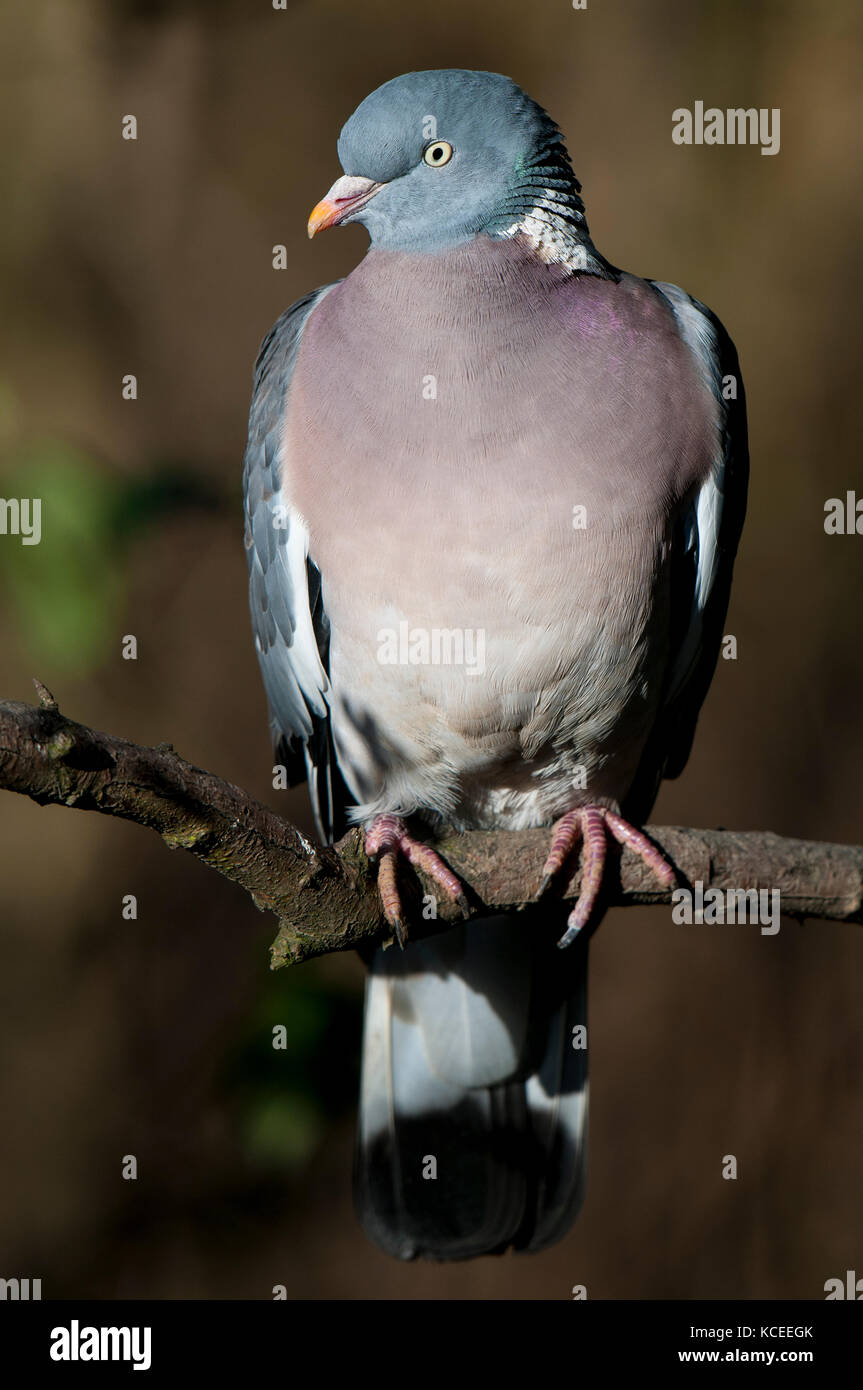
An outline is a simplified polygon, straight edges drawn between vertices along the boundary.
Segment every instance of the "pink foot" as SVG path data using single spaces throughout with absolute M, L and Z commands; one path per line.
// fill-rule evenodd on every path
M 570 811 L 559 820 L 553 829 L 552 842 L 544 868 L 538 897 L 545 893 L 580 839 L 583 843 L 581 884 L 578 899 L 568 919 L 566 932 L 557 945 L 562 948 L 570 944 L 588 922 L 595 908 L 602 884 L 606 857 L 606 831 L 620 844 L 633 850 L 654 873 L 664 886 L 671 887 L 677 882 L 676 871 L 646 836 L 616 813 L 602 806 L 587 806 Z
M 416 867 L 424 870 L 462 910 L 466 919 L 469 915 L 469 907 L 460 881 L 433 849 L 410 835 L 404 821 L 398 816 L 387 814 L 376 817 L 365 833 L 365 850 L 369 859 L 378 859 L 378 888 L 385 916 L 391 926 L 400 945 L 404 947 L 407 940 L 407 926 L 398 883 L 398 856 L 403 856 Z

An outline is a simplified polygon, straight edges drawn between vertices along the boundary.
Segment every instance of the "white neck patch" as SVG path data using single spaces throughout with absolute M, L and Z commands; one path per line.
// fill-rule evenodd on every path
M 576 235 L 557 213 L 558 204 L 552 189 L 547 189 L 547 197 L 539 198 L 533 208 L 520 219 L 498 233 L 501 237 L 523 236 L 540 259 L 549 264 L 559 264 L 574 273 L 602 273 L 602 264 L 585 229 L 583 238 Z

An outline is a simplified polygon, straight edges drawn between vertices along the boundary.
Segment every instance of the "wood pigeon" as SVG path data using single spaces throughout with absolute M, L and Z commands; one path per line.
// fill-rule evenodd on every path
M 294 783 L 307 778 L 320 834 L 328 840 L 359 822 L 378 868 L 382 905 L 401 946 L 374 952 L 367 983 L 355 1181 L 356 1206 L 368 1235 L 393 1256 L 450 1259 L 546 1247 L 567 1232 L 582 1200 L 587 1122 L 585 925 L 595 921 L 608 837 L 636 850 L 668 884 L 674 871 L 636 825 L 648 815 L 662 778 L 681 773 L 716 662 L 746 498 L 748 464 L 744 398 L 735 349 L 715 315 L 681 289 L 619 271 L 595 249 L 562 135 L 547 114 L 506 76 L 446 69 L 401 75 L 368 95 L 342 129 L 338 149 L 343 173 L 311 213 L 308 232 L 361 221 L 372 244 L 346 279 L 308 294 L 284 313 L 264 341 L 256 364 L 245 467 L 246 534 L 253 627 L 276 745 Z M 529 914 L 471 922 L 434 937 L 408 941 L 410 863 L 426 868 L 443 893 L 461 901 L 461 885 L 427 841 L 444 823 L 460 829 L 550 827 L 544 891 L 576 848 L 582 853 L 582 889 L 559 943 Z M 542 909 L 552 927 L 560 910 L 550 896 Z

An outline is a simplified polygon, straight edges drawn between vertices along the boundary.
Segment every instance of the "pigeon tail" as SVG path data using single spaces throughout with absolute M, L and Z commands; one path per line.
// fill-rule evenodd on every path
M 360 1219 L 369 1237 L 387 1253 L 405 1259 L 458 1260 L 516 1249 L 539 1250 L 563 1237 L 576 1217 L 583 1194 L 587 1122 L 586 990 L 587 944 L 582 940 L 564 954 L 556 950 L 553 937 L 523 913 L 483 920 L 407 946 L 376 951 L 367 982 L 354 1196 Z

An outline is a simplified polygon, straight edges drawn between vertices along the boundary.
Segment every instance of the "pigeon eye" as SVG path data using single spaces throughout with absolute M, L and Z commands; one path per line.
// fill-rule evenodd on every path
M 423 159 L 426 164 L 432 167 L 441 167 L 449 162 L 453 153 L 453 148 L 447 141 L 439 140 L 427 146 L 423 153 Z

